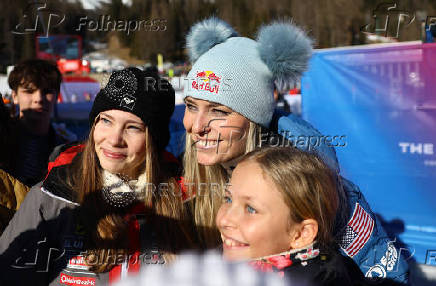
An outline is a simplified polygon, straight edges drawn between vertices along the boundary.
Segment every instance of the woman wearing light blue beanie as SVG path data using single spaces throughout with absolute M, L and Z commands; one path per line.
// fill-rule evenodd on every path
M 193 66 L 185 81 L 184 96 L 186 107 L 183 121 L 186 131 L 183 183 L 186 191 L 193 193 L 192 212 L 201 241 L 205 247 L 216 247 L 220 242 L 219 235 L 214 223 L 216 213 L 222 201 L 221 193 L 234 168 L 242 156 L 260 146 L 270 144 L 271 134 L 282 143 L 288 143 L 293 138 L 313 136 L 322 136 L 316 129 L 303 120 L 291 115 L 275 118 L 274 113 L 275 104 L 273 97 L 274 88 L 281 90 L 289 89 L 308 67 L 308 63 L 312 52 L 312 42 L 303 31 L 290 22 L 277 22 L 260 28 L 256 41 L 239 35 L 226 23 L 214 17 L 193 25 L 187 37 L 187 46 Z M 386 277 L 402 282 L 407 282 L 408 267 L 404 258 L 388 237 L 357 186 L 340 176 L 338 192 L 341 202 L 340 210 L 337 215 L 335 231 L 342 254 L 353 258 L 367 277 Z M 313 146 L 306 144 L 293 144 L 294 147 L 318 154 L 332 170 L 339 173 L 339 167 L 333 147 L 324 144 Z M 279 134 L 283 134 L 288 140 L 284 140 Z

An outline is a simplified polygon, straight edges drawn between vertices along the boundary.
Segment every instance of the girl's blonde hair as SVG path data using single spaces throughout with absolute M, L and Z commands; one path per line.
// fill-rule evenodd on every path
M 215 225 L 215 216 L 221 204 L 224 188 L 229 179 L 226 170 L 219 164 L 208 166 L 198 164 L 196 154 L 196 150 L 193 146 L 194 142 L 189 134 L 186 134 L 185 147 L 185 151 L 183 159 L 184 167 L 184 172 L 183 177 L 188 186 L 187 191 L 195 193 L 195 200 L 191 200 L 191 205 L 194 221 L 200 244 L 205 248 L 211 248 L 217 246 L 220 242 L 220 237 L 219 232 Z M 248 131 L 246 135 L 245 152 L 244 154 L 254 150 L 260 144 L 261 126 L 250 121 Z
M 240 162 L 254 162 L 258 164 L 263 172 L 263 174 L 272 180 L 275 186 L 280 192 L 290 211 L 290 219 L 291 223 L 299 223 L 306 219 L 315 219 L 318 223 L 318 233 L 316 239 L 323 246 L 328 247 L 333 240 L 333 231 L 336 213 L 337 213 L 339 201 L 336 184 L 336 176 L 323 162 L 318 156 L 290 147 L 264 147 L 245 155 Z
M 129 251 L 128 242 L 128 222 L 125 218 L 126 210 L 115 210 L 108 205 L 101 196 L 101 191 L 103 186 L 102 177 L 102 170 L 98 162 L 98 158 L 95 150 L 94 133 L 95 126 L 99 119 L 97 115 L 85 145 L 82 155 L 72 166 L 68 171 L 67 177 L 69 180 L 68 184 L 76 191 L 77 199 L 80 204 L 80 217 L 87 233 L 88 251 L 84 261 L 90 262 L 100 258 L 99 263 L 92 262 L 91 270 L 97 273 L 109 271 L 116 264 L 107 257 L 117 255 L 126 258 Z M 178 190 L 177 183 L 167 171 L 161 155 L 157 153 L 148 127 L 145 127 L 146 148 L 144 172 L 146 176 L 146 182 L 157 186 L 161 183 L 168 183 L 172 188 L 167 191 L 153 191 L 145 190 L 142 197 L 148 221 L 152 221 L 153 228 L 156 232 L 156 239 L 161 249 L 165 250 L 164 259 L 172 260 L 173 254 L 182 249 L 192 247 L 192 241 L 186 223 L 186 217 L 181 198 L 174 190 Z

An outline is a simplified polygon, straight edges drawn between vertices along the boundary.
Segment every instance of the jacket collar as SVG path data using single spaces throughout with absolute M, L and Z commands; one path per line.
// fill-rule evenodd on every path
M 275 269 L 280 270 L 293 265 L 300 264 L 303 266 L 307 265 L 309 261 L 319 256 L 320 252 L 317 242 L 313 242 L 313 243 L 306 247 L 298 249 L 294 249 L 277 254 L 261 257 L 253 260 L 249 263 L 256 269 L 265 272 L 272 272 L 274 267 Z

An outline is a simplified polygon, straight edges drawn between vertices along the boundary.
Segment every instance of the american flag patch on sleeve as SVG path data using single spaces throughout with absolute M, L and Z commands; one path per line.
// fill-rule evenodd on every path
M 356 202 L 352 217 L 348 223 L 344 231 L 340 242 L 340 246 L 347 255 L 351 257 L 355 256 L 363 247 L 369 239 L 372 233 L 374 226 L 374 221 L 368 213 Z

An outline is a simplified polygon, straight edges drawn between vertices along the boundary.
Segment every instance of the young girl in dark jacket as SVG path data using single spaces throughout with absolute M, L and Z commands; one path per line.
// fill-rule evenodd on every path
M 317 156 L 288 147 L 267 147 L 248 153 L 239 163 L 233 172 L 230 184 L 226 188 L 224 201 L 218 212 L 216 222 L 221 233 L 224 257 L 229 260 L 251 260 L 250 264 L 261 271 L 276 272 L 299 285 L 365 285 L 364 276 L 352 259 L 342 256 L 336 248 L 332 234 L 335 217 L 338 206 L 338 199 L 334 174 Z
M 34 186 L 0 238 L 0 285 L 111 285 L 126 276 L 136 273 L 141 265 L 147 264 L 162 265 L 170 261 L 179 250 L 190 243 L 183 226 L 184 214 L 181 198 L 171 191 L 171 185 L 177 185 L 171 171 L 171 156 L 164 150 L 169 138 L 168 124 L 174 108 L 174 91 L 169 83 L 151 74 L 132 67 L 112 74 L 106 87 L 100 91 L 95 100 L 89 117 L 91 130 L 85 143 L 61 148 L 60 153 L 49 165 L 49 173 L 42 183 Z

